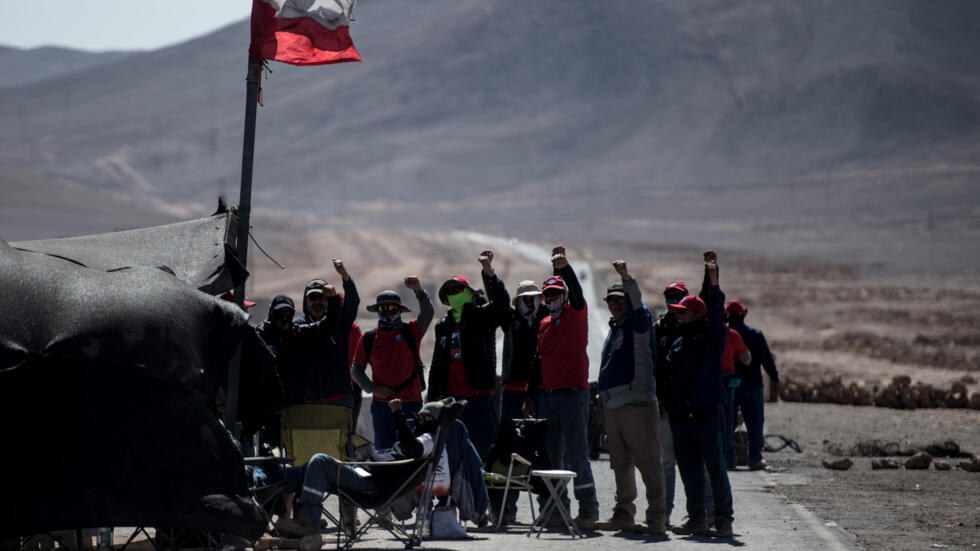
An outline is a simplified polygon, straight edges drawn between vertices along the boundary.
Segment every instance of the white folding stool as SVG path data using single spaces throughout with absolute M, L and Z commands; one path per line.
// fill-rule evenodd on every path
M 549 492 L 549 496 L 544 505 L 540 508 L 538 516 L 527 535 L 536 532 L 539 537 L 551 515 L 556 507 L 570 534 L 575 538 L 578 533 L 568 510 L 560 498 L 568 483 L 577 476 L 575 472 L 566 470 L 531 470 L 531 476 L 540 478 Z

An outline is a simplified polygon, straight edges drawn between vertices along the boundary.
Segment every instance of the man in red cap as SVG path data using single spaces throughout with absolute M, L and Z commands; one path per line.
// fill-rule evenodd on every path
M 661 394 L 665 396 L 677 462 L 684 484 L 687 501 L 688 520 L 684 525 L 676 526 L 671 531 L 683 535 L 707 535 L 732 538 L 732 494 L 722 453 L 721 432 L 723 425 L 721 359 L 727 336 L 725 322 L 724 295 L 719 287 L 717 256 L 713 250 L 704 253 L 705 273 L 705 289 L 701 290 L 707 301 L 698 296 L 690 295 L 668 307 L 675 312 L 678 324 L 678 338 L 671 344 L 662 373 L 663 388 Z M 715 531 L 709 530 L 704 508 L 704 473 L 706 469 L 711 483 L 714 503 Z
M 748 432 L 749 441 L 748 458 L 749 468 L 753 470 L 766 469 L 766 463 L 762 456 L 763 442 L 764 408 L 763 382 L 760 367 L 764 369 L 769 376 L 773 385 L 778 385 L 779 375 L 765 337 L 761 331 L 746 325 L 744 321 L 747 311 L 741 302 L 734 300 L 726 305 L 729 327 L 740 334 L 751 355 L 749 364 L 740 370 L 741 384 L 735 389 L 734 404 L 732 415 L 734 420 L 737 409 L 741 408 Z
M 448 396 L 467 400 L 468 404 L 460 418 L 467 428 L 472 442 L 484 461 L 496 436 L 498 421 L 491 394 L 496 381 L 496 330 L 503 322 L 508 314 L 509 296 L 502 281 L 497 277 L 492 266 L 493 252 L 485 249 L 479 256 L 487 298 L 478 295 L 463 275 L 455 275 L 444 282 L 437 293 L 440 301 L 451 308 L 435 327 L 435 341 L 429 378 L 427 400 L 433 402 Z
M 668 397 L 664 395 L 662 389 L 666 383 L 660 381 L 662 369 L 657 369 L 657 394 L 660 419 L 659 434 L 664 474 L 665 510 L 667 526 L 673 509 L 676 483 L 676 460 L 673 447 L 673 439 L 670 429 L 669 414 L 663 405 Z M 669 305 L 678 303 L 688 295 L 688 288 L 684 282 L 679 280 L 668 283 L 663 290 L 667 311 L 660 315 L 654 325 L 654 330 L 657 341 L 657 354 L 656 365 L 661 366 L 666 364 L 666 357 L 671 345 L 677 337 L 677 319 L 674 311 L 669 309 Z
M 525 411 L 529 413 L 533 408 L 536 393 L 538 398 L 539 416 L 549 420 L 547 444 L 549 458 L 555 468 L 568 469 L 577 473 L 574 483 L 574 494 L 578 503 L 578 515 L 575 520 L 580 529 L 593 530 L 600 514 L 589 456 L 588 434 L 589 382 L 589 360 L 586 350 L 588 342 L 588 312 L 581 286 L 565 255 L 565 248 L 560 246 L 552 250 L 553 276 L 545 280 L 542 289 L 549 315 L 541 321 L 538 334 L 538 353 L 530 373 L 525 399 Z

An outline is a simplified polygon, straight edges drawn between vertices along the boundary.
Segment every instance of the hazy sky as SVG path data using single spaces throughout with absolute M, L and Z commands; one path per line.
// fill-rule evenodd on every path
M 204 34 L 232 22 L 246 18 L 250 13 L 252 0 L 0 0 L 0 44 L 25 48 L 49 45 L 55 45 L 87 50 L 152 49 L 176 43 Z

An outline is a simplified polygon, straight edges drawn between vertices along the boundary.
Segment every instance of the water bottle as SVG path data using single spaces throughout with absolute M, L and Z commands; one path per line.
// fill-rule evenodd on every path
M 113 528 L 109 527 L 98 528 L 97 535 L 97 551 L 111 551 L 113 544 Z

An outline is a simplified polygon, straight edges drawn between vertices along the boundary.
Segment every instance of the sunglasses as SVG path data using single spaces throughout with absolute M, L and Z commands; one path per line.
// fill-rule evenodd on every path
M 393 303 L 382 303 L 377 306 L 378 312 L 390 312 L 400 310 L 400 305 Z
M 466 287 L 459 285 L 457 286 L 452 286 L 446 289 L 446 295 L 455 295 L 460 293 L 463 292 Z

